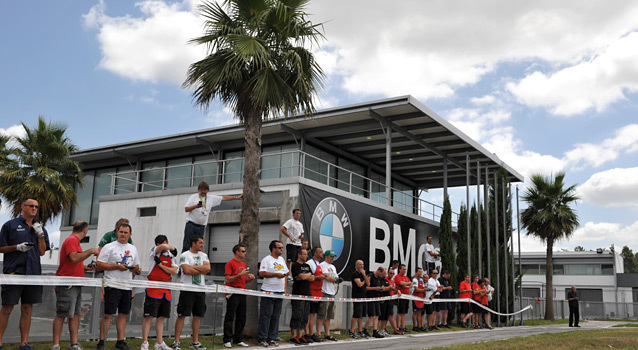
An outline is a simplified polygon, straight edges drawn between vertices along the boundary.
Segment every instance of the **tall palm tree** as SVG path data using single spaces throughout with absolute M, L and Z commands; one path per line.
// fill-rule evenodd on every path
M 322 36 L 317 27 L 308 21 L 303 11 L 308 0 L 228 0 L 221 4 L 206 1 L 198 7 L 205 20 L 205 36 L 193 39 L 193 43 L 206 45 L 208 52 L 206 57 L 190 66 L 184 87 L 193 87 L 196 104 L 205 109 L 217 98 L 231 107 L 237 119 L 245 125 L 244 193 L 240 223 L 240 239 L 248 248 L 247 264 L 256 269 L 259 225 L 258 213 L 260 156 L 261 152 L 261 126 L 264 119 L 273 118 L 282 113 L 287 115 L 301 111 L 307 114 L 314 113 L 313 96 L 323 77 L 323 73 L 311 52 L 303 46 L 317 41 Z
M 312 24 L 304 11 L 309 0 L 226 0 L 221 4 L 208 0 L 199 6 L 199 11 L 205 19 L 205 32 L 203 36 L 193 39 L 192 43 L 206 46 L 207 57 L 190 65 L 183 87 L 194 88 L 193 96 L 197 105 L 206 110 L 214 99 L 218 99 L 232 109 L 237 120 L 245 125 L 244 193 L 240 218 L 240 240 L 247 248 L 246 264 L 256 271 L 258 259 L 259 208 L 260 180 L 259 176 L 261 149 L 261 133 L 262 121 L 282 115 L 286 116 L 296 113 L 312 114 L 315 110 L 313 96 L 321 85 L 324 75 L 314 56 L 307 46 L 315 44 L 324 37 L 319 30 L 321 25 Z M 256 304 L 247 306 L 256 312 Z
M 528 234 L 539 238 L 547 244 L 546 265 L 546 304 L 545 319 L 554 320 L 553 297 L 553 248 L 554 242 L 563 239 L 568 239 L 579 225 L 578 216 L 570 205 L 579 199 L 575 193 L 576 184 L 565 189 L 564 178 L 566 173 L 560 172 L 553 178 L 540 175 L 532 175 L 532 186 L 526 190 L 522 198 L 528 205 L 521 215 L 521 222 Z
M 24 137 L 15 137 L 16 146 L 8 149 L 7 161 L 0 163 L 0 194 L 11 204 L 13 217 L 17 217 L 21 211 L 21 204 L 24 200 L 32 198 L 38 201 L 39 205 L 38 219 L 45 225 L 64 210 L 69 210 L 72 205 L 77 203 L 77 196 L 74 187 L 78 182 L 81 186 L 82 172 L 78 163 L 67 158 L 77 148 L 66 135 L 66 126 L 47 122 L 39 115 L 37 127 L 31 128 L 22 123 L 26 133 Z

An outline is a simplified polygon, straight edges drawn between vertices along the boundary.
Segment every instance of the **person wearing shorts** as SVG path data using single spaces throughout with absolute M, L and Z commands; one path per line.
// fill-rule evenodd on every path
M 366 298 L 366 286 L 368 283 L 368 277 L 364 268 L 364 264 L 362 260 L 357 260 L 355 263 L 355 271 L 351 274 L 352 286 L 352 298 Z M 362 329 L 363 323 L 363 318 L 366 314 L 366 302 L 353 302 L 353 313 L 351 321 L 351 325 L 348 335 L 354 339 L 365 336 Z M 358 325 L 358 330 L 355 334 L 355 326 Z
M 472 290 L 472 294 L 471 299 L 477 302 L 472 304 L 472 311 L 473 315 L 472 320 L 472 325 L 474 329 L 480 328 L 480 322 L 481 322 L 480 318 L 482 314 L 482 309 L 477 303 L 480 304 L 482 291 L 479 282 L 480 284 L 479 276 L 475 274 L 473 281 L 471 285 Z
M 333 264 L 336 254 L 331 250 L 326 250 L 324 254 L 324 261 L 320 263 L 321 268 L 325 276 L 326 276 L 322 286 L 322 297 L 332 298 L 336 295 L 339 281 L 338 282 L 339 277 L 336 268 Z M 320 324 L 322 323 L 324 328 L 324 338 L 333 341 L 338 341 L 330 333 L 330 320 L 334 319 L 335 312 L 334 314 L 335 301 L 322 301 L 319 309 L 317 313 L 317 328 L 320 328 Z
M 441 299 L 449 299 L 451 296 L 451 292 L 452 288 L 450 285 L 450 275 L 451 275 L 449 270 L 443 270 L 441 276 L 438 280 L 441 287 L 441 291 L 440 296 Z M 451 308 L 451 302 L 440 302 L 436 304 L 436 309 L 439 314 L 439 323 L 438 328 L 452 328 L 447 324 L 448 312 Z
M 128 241 L 132 234 L 132 227 L 128 224 L 122 224 L 117 232 L 118 239 L 104 246 L 100 252 L 97 261 L 97 265 L 98 269 L 104 271 L 104 278 L 107 280 L 129 281 L 133 279 L 133 274 L 141 274 L 141 269 L 137 249 L 131 244 Z M 111 323 L 112 316 L 117 314 L 116 328 L 117 330 L 117 342 L 115 346 L 116 350 L 130 350 L 125 341 L 125 334 L 126 324 L 131 307 L 132 292 L 130 287 L 121 289 L 110 287 L 104 287 L 104 315 L 100 329 L 100 336 L 96 350 L 104 350 L 104 341 Z
M 181 350 L 180 339 L 186 317 L 192 316 L 192 341 L 189 347 L 193 349 L 205 350 L 206 349 L 199 341 L 199 331 L 201 323 L 201 318 L 205 316 L 206 309 L 205 292 L 181 291 L 179 297 L 177 309 L 178 317 L 175 324 L 175 336 L 174 341 L 171 347 L 175 350 Z M 203 238 L 196 236 L 191 236 L 190 241 L 190 249 L 182 253 L 179 258 L 179 267 L 182 272 L 180 281 L 184 284 L 201 286 L 205 285 L 205 276 L 210 270 L 210 263 L 207 255 L 202 252 L 203 248 Z
M 68 320 L 70 340 L 71 342 L 70 350 L 80 350 L 81 348 L 78 342 L 79 320 L 81 312 L 81 304 L 82 300 L 81 296 L 82 286 L 55 286 L 56 300 L 56 317 L 53 323 L 53 347 L 59 346 L 64 320 L 66 317 Z M 98 248 L 93 248 L 83 252 L 80 244 L 81 240 L 88 234 L 88 223 L 81 221 L 74 223 L 71 235 L 64 241 L 60 249 L 60 259 L 58 268 L 55 276 L 84 277 L 85 270 L 92 270 L 94 266 L 85 267 L 82 262 L 93 255 L 98 255 Z
M 379 298 L 382 293 L 386 292 L 386 288 L 384 282 L 386 272 L 384 266 L 379 266 L 376 271 L 375 271 L 368 276 L 368 280 L 366 288 L 366 298 Z M 381 312 L 380 303 L 378 300 L 368 302 L 367 309 L 367 319 L 364 328 L 365 333 L 367 334 L 367 328 L 370 323 L 373 327 L 373 332 L 372 336 L 375 338 L 384 338 L 384 335 L 380 334 L 378 328 L 378 319 Z
M 390 300 L 380 301 L 381 309 L 381 313 L 379 317 L 379 325 L 380 333 L 385 336 L 390 336 L 390 334 L 386 332 L 386 325 L 389 320 L 393 330 L 393 334 L 398 335 L 404 334 L 397 327 L 393 315 L 397 299 Z M 395 292 L 400 294 L 400 292 L 396 291 L 396 284 L 394 280 L 395 273 L 395 269 L 390 267 L 384 280 L 384 286 L 387 287 L 386 292 L 384 292 L 382 296 L 393 296 Z M 397 265 L 398 268 L 398 262 Z
M 291 300 L 291 318 L 290 322 L 291 336 L 291 343 L 297 345 L 306 344 L 314 342 L 307 330 L 305 335 L 302 334 L 306 328 L 310 309 L 309 300 Z M 292 295 L 310 296 L 310 283 L 316 279 L 310 267 L 306 262 L 308 258 L 308 251 L 300 249 L 297 252 L 297 260 L 291 264 L 291 273 L 293 280 Z
M 415 332 L 423 332 L 428 330 L 424 326 L 424 319 L 425 305 L 424 301 L 420 300 L 413 300 L 412 302 L 413 312 L 412 316 L 413 326 L 412 330 Z M 424 282 L 423 269 L 419 267 L 417 269 L 413 279 L 412 280 L 412 295 L 419 298 L 425 298 L 426 286 Z M 425 277 L 426 279 L 428 275 L 426 273 Z
M 398 274 L 394 278 L 398 291 L 402 294 L 409 295 L 412 284 L 410 277 L 406 276 L 407 268 L 405 264 L 400 264 L 399 267 Z M 409 300 L 405 299 L 398 299 L 397 312 L 397 328 L 401 331 L 405 333 L 410 333 L 406 327 L 405 318 L 408 312 L 409 304 Z
M 164 319 L 170 317 L 170 311 L 172 298 L 172 294 L 169 289 L 155 288 L 147 288 L 144 305 L 144 319 L 142 325 L 142 339 L 141 350 L 149 350 L 148 336 L 151 328 L 152 319 L 156 317 L 156 343 L 154 347 L 155 350 L 171 350 L 163 340 L 163 331 Z M 177 274 L 178 269 L 174 261 L 178 249 L 168 244 L 168 238 L 164 235 L 158 235 L 155 239 L 155 246 L 150 249 L 148 257 L 149 268 L 150 272 L 147 278 L 150 281 L 165 282 L 170 282 L 171 276 Z
M 466 273 L 464 276 L 464 280 L 460 283 L 459 290 L 459 299 L 470 299 L 472 295 L 472 288 L 470 282 L 470 275 Z M 460 323 L 464 328 L 469 328 L 466 322 L 473 315 L 471 309 L 470 302 L 460 302 L 460 310 L 461 314 Z
M 481 304 L 486 308 L 480 308 L 482 309 L 482 313 L 484 320 L 484 324 L 485 322 L 484 328 L 493 329 L 493 328 L 490 323 L 490 313 L 488 309 L 488 291 L 486 287 L 487 285 L 487 279 L 483 279 L 480 284 L 481 286 L 482 293 L 481 294 Z

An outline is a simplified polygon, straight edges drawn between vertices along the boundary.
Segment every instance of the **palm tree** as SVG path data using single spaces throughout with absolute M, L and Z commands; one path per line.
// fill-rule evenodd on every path
M 324 75 L 311 52 L 306 46 L 318 43 L 323 36 L 319 31 L 320 25 L 311 24 L 304 10 L 309 0 L 225 0 L 222 5 L 208 0 L 198 7 L 205 20 L 205 32 L 203 36 L 193 39 L 192 43 L 206 46 L 208 52 L 207 57 L 190 65 L 183 87 L 194 87 L 193 97 L 197 105 L 206 110 L 215 98 L 230 107 L 238 121 L 245 125 L 244 193 L 240 221 L 240 242 L 247 246 L 247 253 L 246 264 L 257 271 L 258 255 L 259 207 L 260 181 L 261 131 L 262 121 L 282 115 L 286 116 L 299 112 L 309 115 L 315 112 L 313 96 L 321 85 Z M 247 306 L 256 312 L 256 304 Z
M 541 175 L 533 175 L 531 179 L 533 186 L 528 188 L 521 198 L 528 203 L 528 207 L 521 215 L 521 222 L 528 234 L 539 238 L 547 244 L 546 265 L 546 304 L 545 319 L 554 321 L 553 298 L 553 246 L 555 241 L 570 237 L 579 225 L 578 216 L 570 205 L 579 199 L 575 193 L 576 184 L 565 189 L 564 178 L 566 173 L 560 172 L 553 179 L 550 177 L 546 178 Z
M 66 136 L 66 127 L 58 124 L 48 123 L 48 125 L 40 115 L 37 127 L 31 129 L 22 123 L 27 135 L 23 137 L 15 137 L 16 147 L 8 148 L 8 140 L 1 139 L 0 143 L 3 147 L 3 154 L 7 154 L 4 161 L 0 160 L 0 193 L 10 204 L 12 208 L 12 216 L 17 217 L 21 211 L 21 204 L 24 200 L 32 198 L 38 201 L 39 205 L 38 219 L 45 225 L 64 210 L 69 210 L 72 205 L 77 203 L 77 198 L 74 187 L 78 182 L 81 186 L 82 172 L 77 162 L 71 160 L 67 157 L 78 148 Z

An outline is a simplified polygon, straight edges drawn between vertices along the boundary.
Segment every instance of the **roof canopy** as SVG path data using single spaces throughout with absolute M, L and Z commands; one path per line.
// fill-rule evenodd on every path
M 444 184 L 444 164 L 447 160 L 447 183 L 449 187 L 466 185 L 466 154 L 470 161 L 470 185 L 476 184 L 477 161 L 481 168 L 481 182 L 484 181 L 485 168 L 492 172 L 502 167 L 507 171 L 511 182 L 523 182 L 523 176 L 437 114 L 411 96 L 404 96 L 376 101 L 321 110 L 311 117 L 297 116 L 290 118 L 268 121 L 263 124 L 262 135 L 264 146 L 270 144 L 292 139 L 319 147 L 385 174 L 387 145 L 386 132 L 390 129 L 391 171 L 393 177 L 417 188 L 424 189 L 441 188 Z M 210 129 L 84 150 L 75 153 L 72 158 L 83 163 L 96 165 L 109 159 L 120 158 L 143 160 L 150 154 L 168 154 L 179 150 L 183 152 L 194 147 L 206 147 L 210 149 L 226 149 L 243 146 L 244 130 L 239 124 Z

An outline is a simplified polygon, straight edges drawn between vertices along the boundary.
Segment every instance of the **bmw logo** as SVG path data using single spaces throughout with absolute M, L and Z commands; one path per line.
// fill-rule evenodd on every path
M 316 207 L 312 216 L 310 232 L 311 232 L 311 247 L 321 247 L 323 251 L 331 250 L 336 254 L 334 263 L 339 275 L 343 272 L 347 266 L 351 254 L 352 242 L 352 233 L 351 222 L 347 212 L 339 200 L 329 197 L 322 200 Z

